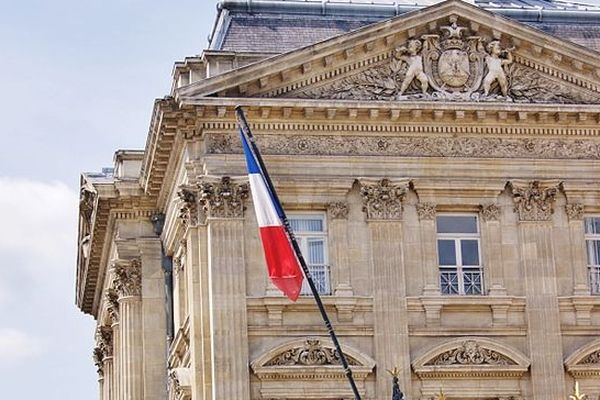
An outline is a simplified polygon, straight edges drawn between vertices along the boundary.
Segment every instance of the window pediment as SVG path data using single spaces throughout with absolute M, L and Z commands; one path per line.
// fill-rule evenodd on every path
M 565 367 L 570 374 L 577 379 L 582 378 L 600 378 L 600 338 L 583 346 L 570 355 L 565 361 Z

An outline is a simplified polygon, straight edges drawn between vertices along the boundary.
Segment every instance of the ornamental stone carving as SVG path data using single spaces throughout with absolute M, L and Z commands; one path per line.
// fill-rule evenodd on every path
M 495 204 L 488 204 L 486 205 L 481 205 L 480 208 L 480 212 L 483 220 L 486 221 L 498 221 L 500 218 L 501 210 L 499 206 Z
M 417 207 L 416 208 L 417 214 L 420 220 L 434 220 L 436 216 L 436 205 L 432 203 L 420 203 L 415 206 Z
M 106 308 L 109 319 L 113 324 L 119 322 L 119 310 L 118 295 L 115 289 L 108 289 L 105 295 Z
M 104 375 L 104 353 L 103 351 L 99 346 L 95 347 L 92 354 L 94 363 L 97 368 L 97 373 L 101 379 Z
M 363 211 L 365 211 L 369 220 L 399 220 L 402 216 L 402 200 L 408 189 L 408 183 L 401 185 L 394 184 L 388 179 L 383 179 L 373 184 L 361 182 L 360 192 L 363 200 Z
M 585 357 L 579 364 L 599 364 L 600 366 L 600 350 L 597 351 L 592 353 Z
M 107 326 L 100 326 L 97 331 L 96 337 L 97 343 L 97 348 L 99 348 L 102 353 L 102 359 L 112 357 L 113 353 L 113 331 L 111 327 Z
M 247 183 L 240 183 L 236 182 L 231 178 L 226 176 L 216 181 L 212 181 L 206 178 L 199 184 L 198 200 L 207 216 L 215 218 L 239 218 L 243 217 L 244 207 L 244 202 L 248 197 L 249 191 Z
M 565 205 L 565 211 L 570 221 L 571 220 L 579 220 L 583 219 L 584 209 L 584 208 L 583 204 L 576 203 L 573 203 Z
M 80 192 L 79 207 L 80 215 L 84 222 L 83 226 L 83 234 L 85 235 L 90 233 L 91 221 L 94 209 L 94 206 L 96 197 L 96 193 L 86 187 L 81 187 Z
M 197 195 L 195 189 L 187 186 L 181 186 L 177 194 L 181 202 L 181 205 L 179 211 L 179 218 L 184 226 L 194 226 L 198 224 L 199 220 L 198 210 Z
M 348 204 L 344 202 L 334 202 L 327 205 L 327 211 L 329 219 L 347 219 L 349 210 L 348 208 Z
M 514 210 L 518 213 L 520 221 L 548 221 L 553 212 L 553 205 L 558 189 L 558 184 L 544 185 L 538 180 L 527 183 L 519 183 L 511 182 L 515 206 Z
M 469 340 L 471 341 L 466 341 L 459 347 L 445 352 L 439 355 L 430 361 L 425 364 L 427 365 L 439 366 L 458 365 L 516 365 L 516 363 L 507 357 L 495 351 L 482 347 L 477 342 Z
M 134 259 L 132 261 L 126 262 L 119 261 L 114 264 L 113 269 L 115 277 L 114 283 L 115 289 L 120 299 L 124 297 L 134 297 L 141 296 L 141 286 L 142 280 L 140 260 Z
M 266 366 L 312 366 L 335 365 L 341 365 L 341 361 L 335 349 L 324 347 L 318 339 L 307 339 L 303 346 L 291 349 L 283 353 L 278 355 L 263 365 Z M 345 354 L 346 359 L 349 365 L 360 365 L 355 359 Z
M 191 391 L 192 381 L 191 372 L 189 368 L 172 368 L 168 374 L 168 378 L 169 390 L 175 395 L 177 399 L 187 399 L 191 398 Z
M 393 136 L 316 135 L 312 136 L 282 135 L 260 135 L 261 150 L 264 154 L 277 155 L 362 156 L 380 155 L 387 156 L 430 157 L 473 157 L 518 159 L 519 158 L 554 159 L 577 159 L 600 160 L 600 144 L 592 140 L 544 138 L 520 138 L 465 136 L 403 136 L 399 133 Z M 229 140 L 230 134 L 209 134 L 207 138 L 207 151 L 212 154 L 242 154 L 241 144 Z M 300 151 L 297 143 L 302 140 L 304 145 Z

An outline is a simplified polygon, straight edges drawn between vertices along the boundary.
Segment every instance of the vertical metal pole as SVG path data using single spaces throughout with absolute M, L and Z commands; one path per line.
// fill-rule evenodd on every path
M 281 209 L 282 213 L 282 222 L 289 237 L 292 245 L 308 283 L 330 337 L 334 345 L 343 367 L 346 376 L 349 382 L 356 400 L 362 400 L 346 359 L 329 318 L 316 287 L 291 227 L 283 209 Z M 248 141 L 261 169 L 267 185 L 267 187 L 278 204 L 281 204 L 278 197 L 254 139 L 241 106 L 236 106 L 236 116 L 242 133 L 247 137 Z

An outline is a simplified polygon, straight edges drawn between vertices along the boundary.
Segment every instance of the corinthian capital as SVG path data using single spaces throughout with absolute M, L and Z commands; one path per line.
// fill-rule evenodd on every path
M 141 264 L 139 260 L 134 259 L 127 262 L 119 261 L 114 264 L 113 271 L 115 278 L 114 283 L 115 289 L 119 297 L 120 298 L 134 296 L 141 296 Z
M 108 316 L 110 320 L 113 324 L 118 322 L 119 318 L 119 310 L 118 295 L 115 289 L 110 289 L 106 292 L 105 296 L 106 308 Z
M 100 377 L 104 377 L 104 353 L 102 349 L 98 346 L 96 346 L 93 351 L 93 361 L 97 368 L 97 372 Z
M 548 221 L 553 212 L 553 204 L 560 185 L 556 182 L 543 182 L 537 181 L 521 182 L 514 181 L 510 183 L 512 189 L 515 206 L 514 210 L 517 212 L 521 221 Z
M 189 226 L 193 226 L 198 224 L 199 220 L 197 198 L 197 194 L 195 189 L 187 186 L 181 186 L 177 194 L 181 203 L 179 210 L 179 218 L 184 225 Z
M 435 220 L 436 214 L 436 205 L 431 203 L 420 203 L 416 205 L 416 209 L 419 220 Z
M 199 190 L 198 195 L 199 203 L 208 217 L 219 218 L 239 218 L 243 217 L 244 207 L 244 202 L 247 198 L 249 193 L 248 184 L 238 179 L 234 179 L 228 176 L 220 178 L 213 178 L 205 177 L 198 185 Z
M 569 220 L 579 220 L 583 219 L 584 212 L 584 208 L 583 204 L 577 203 L 572 203 L 565 205 L 565 210 Z
M 111 327 L 107 326 L 100 326 L 97 331 L 96 336 L 97 343 L 97 347 L 102 353 L 102 359 L 110 357 L 113 355 L 113 331 Z
M 363 204 L 363 211 L 365 211 L 369 220 L 399 220 L 402 216 L 402 200 L 408 189 L 408 182 L 404 182 L 399 184 L 393 182 L 388 179 L 384 179 L 374 182 L 360 181 L 360 192 L 362 196 Z

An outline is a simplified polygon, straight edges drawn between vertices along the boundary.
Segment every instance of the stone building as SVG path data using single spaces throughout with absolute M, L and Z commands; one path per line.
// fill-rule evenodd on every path
M 427 6 L 370 2 L 228 0 L 221 2 L 208 50 L 174 65 L 172 93 L 156 101 L 144 151 L 118 150 L 112 171 L 82 174 L 76 304 L 98 320 L 96 358 L 102 400 L 352 399 L 351 392 L 311 296 L 303 296 L 294 304 L 280 294 L 268 280 L 247 184 L 233 107 L 243 105 L 277 188 L 299 238 L 364 399 L 391 399 L 391 380 L 387 370 L 398 367 L 400 386 L 408 399 L 429 399 L 443 391 L 447 399 L 566 399 L 576 380 L 591 400 L 600 397 L 600 61 L 600 8 L 564 1 L 524 0 L 469 3 L 453 0 Z

